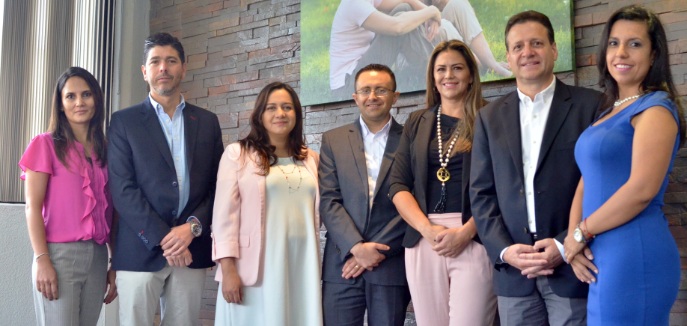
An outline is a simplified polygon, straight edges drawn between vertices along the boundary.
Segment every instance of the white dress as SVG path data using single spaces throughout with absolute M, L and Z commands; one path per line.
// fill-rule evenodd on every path
M 243 301 L 241 305 L 229 304 L 222 300 L 217 301 L 215 325 L 248 326 L 322 326 L 321 293 L 319 251 L 319 238 L 313 226 L 315 215 L 315 197 L 318 190 L 314 179 L 300 161 L 296 165 L 291 158 L 279 158 L 276 166 L 272 166 L 266 178 L 266 214 L 264 243 L 264 261 L 262 265 L 261 278 L 255 286 L 243 288 Z M 222 298 L 221 283 L 218 290 L 218 297 Z

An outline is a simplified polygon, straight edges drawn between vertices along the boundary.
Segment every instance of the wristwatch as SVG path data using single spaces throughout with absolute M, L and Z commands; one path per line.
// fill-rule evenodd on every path
M 191 232 L 195 238 L 201 236 L 202 232 L 202 226 L 199 221 L 195 216 L 191 216 L 187 219 L 187 223 L 190 223 L 191 228 Z
M 574 230 L 573 233 L 573 237 L 576 242 L 581 243 L 586 243 L 587 241 L 588 240 L 584 237 L 584 233 L 583 232 L 578 225 Z

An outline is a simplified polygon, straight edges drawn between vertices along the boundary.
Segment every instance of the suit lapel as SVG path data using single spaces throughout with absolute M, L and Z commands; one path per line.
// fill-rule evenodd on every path
M 170 149 L 167 141 L 154 108 L 152 106 L 149 99 L 146 99 L 141 107 L 141 111 L 142 117 L 141 122 L 144 129 L 147 130 L 151 140 L 155 145 L 163 158 L 173 170 L 174 166 Z
M 412 149 L 417 167 L 412 170 L 421 172 L 414 176 L 417 178 L 419 187 L 414 187 L 414 193 L 416 194 L 416 198 L 421 198 L 423 199 L 418 201 L 420 206 L 424 211 L 428 211 L 426 205 L 426 191 L 428 182 L 427 178 L 428 162 L 428 152 L 431 134 L 433 129 L 435 126 L 435 118 L 438 106 L 434 107 L 435 108 L 425 110 L 420 119 Z M 435 157 L 438 159 L 438 153 Z
M 518 173 L 518 177 L 522 183 L 524 180 L 522 153 L 521 132 L 519 110 L 519 100 L 517 92 L 513 92 L 504 102 L 503 111 L 499 115 L 502 119 L 501 127 L 503 127 L 508 146 L 515 169 Z
M 544 132 L 539 156 L 537 164 L 537 170 L 547 155 L 553 143 L 571 108 L 570 93 L 565 84 L 557 80 L 556 82 L 556 86 Z
M 403 127 L 395 121 L 396 120 L 392 117 L 392 122 L 391 124 L 387 141 L 376 184 L 373 196 L 373 198 L 376 197 L 379 190 L 384 182 L 383 182 L 387 175 L 394 158 L 395 152 L 398 146 L 403 129 Z
M 198 129 L 198 118 L 195 112 L 196 108 L 192 105 L 186 104 L 186 105 L 183 111 L 184 121 L 184 133 L 186 152 L 186 163 L 189 171 L 192 171 L 193 159 L 194 155 Z
M 362 130 L 360 124 L 360 120 L 356 119 L 350 126 L 348 135 L 350 148 L 353 158 L 361 183 L 364 187 L 367 200 L 365 207 L 369 210 L 368 204 L 369 202 L 369 188 L 367 170 L 365 155 L 364 150 L 364 145 L 362 137 Z

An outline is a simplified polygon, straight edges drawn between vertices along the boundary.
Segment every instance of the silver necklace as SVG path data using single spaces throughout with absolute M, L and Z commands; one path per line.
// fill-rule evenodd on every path
M 451 139 L 447 151 L 444 153 L 442 149 L 443 145 L 441 129 L 441 104 L 437 111 L 437 138 L 439 159 L 440 167 L 437 171 L 436 175 L 438 180 L 441 181 L 442 185 L 440 200 L 434 208 L 434 212 L 443 213 L 445 209 L 446 201 L 446 196 L 445 185 L 451 176 L 449 170 L 446 168 L 448 164 L 453 148 L 458 138 L 458 134 L 457 129 L 454 133 L 454 135 Z
M 626 102 L 637 98 L 641 96 L 642 95 L 638 94 L 636 95 L 630 96 L 625 98 L 621 100 L 616 100 L 613 105 L 614 107 L 614 108 L 619 106 Z
M 280 165 L 276 165 L 279 170 L 281 171 L 287 182 L 289 191 L 290 194 L 298 191 L 301 185 L 302 181 L 302 173 L 300 167 L 297 162 L 294 162 L 294 166 L 291 172 L 286 172 L 282 169 Z M 293 188 L 289 180 L 289 176 L 288 175 L 294 174 L 297 169 L 299 175 L 299 179 L 297 187 Z

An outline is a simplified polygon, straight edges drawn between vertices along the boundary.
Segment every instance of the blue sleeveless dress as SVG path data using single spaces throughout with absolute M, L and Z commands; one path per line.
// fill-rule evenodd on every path
M 668 325 L 670 310 L 677 296 L 680 279 L 680 260 L 676 243 L 669 230 L 667 221 L 662 210 L 664 194 L 668 183 L 667 173 L 659 192 L 642 212 L 625 224 L 596 236 L 590 245 L 595 258 L 593 262 L 598 268 L 597 282 L 591 284 L 588 299 L 588 325 Z M 587 218 L 611 197 L 628 179 L 630 175 L 634 129 L 630 122 L 634 116 L 653 106 L 661 106 L 671 111 L 678 122 L 677 108 L 665 92 L 654 92 L 643 96 L 614 116 L 596 126 L 591 126 L 582 133 L 576 145 L 575 156 L 584 180 L 583 219 Z M 677 135 L 668 172 L 672 170 L 674 158 L 680 145 Z

